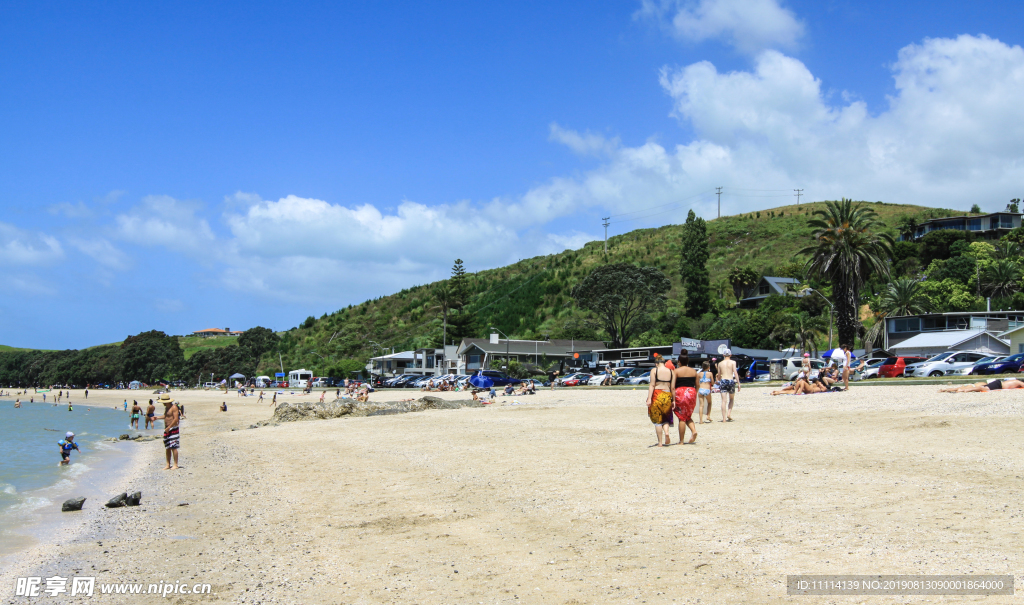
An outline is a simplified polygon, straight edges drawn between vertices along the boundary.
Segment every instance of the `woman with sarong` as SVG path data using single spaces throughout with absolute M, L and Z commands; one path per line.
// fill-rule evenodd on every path
M 653 356 L 657 365 L 650 373 L 650 384 L 646 402 L 648 410 L 648 415 L 655 427 L 658 443 L 651 447 L 670 445 L 670 437 L 667 430 L 673 423 L 673 416 L 674 398 L 672 394 L 675 377 L 672 372 L 665 367 L 665 358 L 657 353 Z
M 695 443 L 697 435 L 692 418 L 697 399 L 696 383 L 697 377 L 697 371 L 689 365 L 688 351 L 682 350 L 675 364 L 676 368 L 673 372 L 674 378 L 674 413 L 679 422 L 679 444 L 684 443 L 687 426 L 692 434 L 689 444 Z

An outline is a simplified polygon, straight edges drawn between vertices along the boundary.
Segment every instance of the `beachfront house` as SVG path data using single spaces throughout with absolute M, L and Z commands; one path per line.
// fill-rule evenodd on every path
M 743 308 L 755 308 L 772 295 L 802 297 L 804 293 L 797 289 L 800 283 L 798 279 L 783 277 L 763 276 L 754 286 L 747 290 L 744 297 L 740 299 L 738 305 Z
M 589 341 L 569 339 L 531 340 L 467 338 L 462 340 L 457 349 L 458 366 L 457 373 L 470 374 L 482 369 L 491 369 L 500 370 L 504 369 L 506 359 L 512 360 L 542 368 L 553 362 L 565 362 L 581 351 L 605 348 L 605 343 L 601 341 Z
M 399 374 L 404 374 L 407 367 L 413 366 L 414 355 L 414 351 L 403 351 L 394 353 L 387 354 L 371 358 L 366 366 L 367 371 L 374 375 L 383 376 L 395 376 Z
M 204 337 L 202 338 L 221 336 L 237 336 L 242 334 L 244 332 L 238 331 L 232 331 L 228 328 L 221 329 L 219 328 L 211 328 L 192 332 L 196 336 Z
M 886 318 L 886 324 L 884 349 L 895 355 L 932 355 L 951 350 L 971 350 L 1004 355 L 1011 352 L 1011 342 L 1006 335 L 1024 325 L 1024 311 L 979 311 L 967 312 L 936 313 Z
M 1021 213 L 1006 211 L 983 215 L 946 217 L 927 220 L 918 224 L 912 237 L 906 239 L 901 235 L 899 240 L 910 239 L 916 241 L 932 231 L 948 229 L 969 232 L 979 239 L 998 239 L 1012 230 L 1021 226 Z

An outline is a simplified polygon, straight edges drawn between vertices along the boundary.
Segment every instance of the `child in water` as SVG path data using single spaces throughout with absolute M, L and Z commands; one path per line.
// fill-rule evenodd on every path
M 81 451 L 78 446 L 74 441 L 75 434 L 70 431 L 66 433 L 66 438 L 58 443 L 61 450 L 61 461 L 58 466 L 70 464 L 70 455 L 72 450 L 76 450 Z

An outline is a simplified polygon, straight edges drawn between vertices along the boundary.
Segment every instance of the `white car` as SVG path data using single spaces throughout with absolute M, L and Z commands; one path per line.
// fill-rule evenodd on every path
M 973 366 L 987 355 L 976 352 L 951 351 L 936 355 L 922 362 L 905 366 L 904 376 L 911 377 L 935 377 L 952 374 L 956 371 Z
M 866 366 L 864 370 L 861 373 L 861 379 L 865 379 L 878 378 L 878 372 L 880 367 L 885 363 L 885 359 L 882 359 Z
M 776 367 L 781 364 L 781 377 L 783 380 L 794 381 L 802 369 L 802 358 L 798 357 L 792 357 L 790 358 L 779 358 L 770 360 L 770 368 Z M 820 359 L 809 359 L 812 372 L 819 371 L 826 367 L 826 362 Z
M 984 363 L 995 363 L 1001 361 L 1008 356 L 989 356 L 981 359 L 966 367 L 960 368 L 955 370 L 951 370 L 946 372 L 947 375 L 971 375 L 977 365 Z

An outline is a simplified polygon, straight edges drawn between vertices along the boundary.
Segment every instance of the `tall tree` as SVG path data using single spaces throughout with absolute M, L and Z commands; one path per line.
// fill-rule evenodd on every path
M 1021 270 L 1015 261 L 1007 259 L 999 259 L 986 268 L 982 276 L 982 289 L 986 295 L 996 298 L 1011 296 L 1020 289 Z
M 798 347 L 803 352 L 813 351 L 813 355 L 817 357 L 819 341 L 827 330 L 827 321 L 821 316 L 811 317 L 804 313 L 784 315 L 768 337 L 772 339 L 787 345 Z
M 442 283 L 435 288 L 433 294 L 436 305 L 432 308 L 440 312 L 443 322 L 443 346 L 447 345 L 447 333 L 449 314 L 456 305 L 456 299 L 452 288 L 447 283 Z
M 685 311 L 687 316 L 693 318 L 699 317 L 711 309 L 711 300 L 709 276 L 706 265 L 709 258 L 708 240 L 706 222 L 695 214 L 691 208 L 683 229 L 680 269 L 685 293 Z
M 853 345 L 859 326 L 860 289 L 873 272 L 887 278 L 889 274 L 888 263 L 894 241 L 888 234 L 875 232 L 883 227 L 874 212 L 847 199 L 838 202 L 828 201 L 822 209 L 815 210 L 809 224 L 813 229 L 814 244 L 802 250 L 801 254 L 809 255 L 808 270 L 811 275 L 830 282 L 832 286 L 833 303 L 836 311 L 836 323 L 840 343 Z
M 177 338 L 167 335 L 161 331 L 154 330 L 127 337 L 123 342 L 120 349 L 121 377 L 125 381 L 138 380 L 149 383 L 162 379 L 175 377 L 184 363 L 184 355 Z
M 928 312 L 933 309 L 930 298 L 926 295 L 921 287 L 921 282 L 915 279 L 906 278 L 893 280 L 880 295 L 875 310 L 876 323 L 867 332 L 863 338 L 865 348 L 871 348 L 878 344 L 885 326 L 887 318 L 895 316 L 915 315 Z
M 239 337 L 238 344 L 245 352 L 251 363 L 249 371 L 250 376 L 254 376 L 258 368 L 260 361 L 265 353 L 272 351 L 277 347 L 280 341 L 280 337 L 274 332 L 267 328 L 257 326 L 247 330 Z
M 469 309 L 469 287 L 467 275 L 462 259 L 456 259 L 452 269 L 449 287 L 451 291 L 452 305 L 448 321 L 448 330 L 456 341 L 473 336 L 475 332 L 475 317 Z
M 735 267 L 730 270 L 728 278 L 733 290 L 737 302 L 741 300 L 746 292 L 754 285 L 758 282 L 760 276 L 754 271 L 748 267 L 739 268 Z
M 572 295 L 579 307 L 594 312 L 603 324 L 606 332 L 613 340 L 612 348 L 628 347 L 631 336 L 639 332 L 650 323 L 648 313 L 665 307 L 667 293 L 671 288 L 671 281 L 656 267 L 638 267 L 629 263 L 613 263 L 596 268 L 572 289 Z

